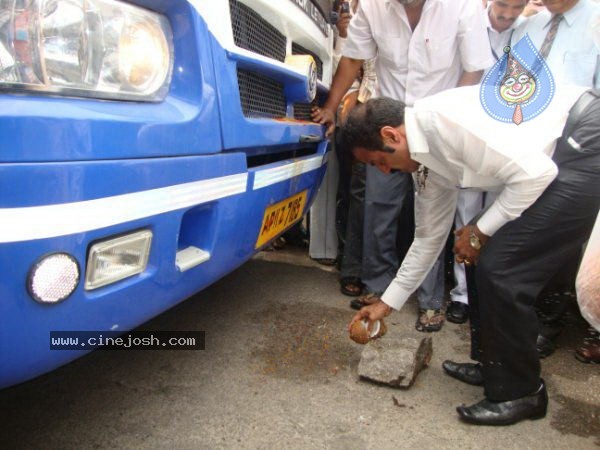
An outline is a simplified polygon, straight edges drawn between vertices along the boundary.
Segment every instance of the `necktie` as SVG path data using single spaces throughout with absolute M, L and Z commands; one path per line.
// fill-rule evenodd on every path
M 542 58 L 546 59 L 551 49 L 554 40 L 556 36 L 559 25 L 564 16 L 561 14 L 555 14 L 551 20 L 549 29 L 542 44 L 541 49 L 539 53 Z

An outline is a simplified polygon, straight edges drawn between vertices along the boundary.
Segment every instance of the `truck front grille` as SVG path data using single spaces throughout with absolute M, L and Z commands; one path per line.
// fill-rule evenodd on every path
M 238 0 L 229 0 L 231 18 L 234 40 L 236 46 L 282 62 L 285 61 L 287 39 L 280 31 L 264 19 L 256 12 Z M 243 69 L 238 67 L 237 72 L 239 89 L 242 109 L 245 117 L 256 118 L 279 118 L 286 117 L 287 108 L 283 84 L 254 71 Z M 292 54 L 296 55 L 305 54 L 311 55 L 316 62 L 318 79 L 322 81 L 323 73 L 323 63 L 317 54 L 294 42 L 292 42 Z M 310 120 L 311 103 L 295 103 L 294 108 L 294 118 L 302 120 Z
M 250 8 L 237 0 L 230 0 L 230 11 L 235 44 L 240 47 L 273 59 L 283 62 L 286 56 L 286 37 L 254 11 Z
M 246 70 L 238 68 L 237 72 L 241 103 L 242 109 L 245 117 L 260 118 L 277 118 L 286 116 L 286 104 L 283 85 L 262 75 Z
M 314 103 L 294 103 L 293 108 L 294 106 L 294 118 L 298 120 L 304 120 L 311 121 L 311 110 Z

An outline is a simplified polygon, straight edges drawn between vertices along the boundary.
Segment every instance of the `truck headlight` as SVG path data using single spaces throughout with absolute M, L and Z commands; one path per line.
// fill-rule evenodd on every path
M 171 28 L 166 18 L 156 13 L 117 0 L 0 0 L 0 89 L 34 90 L 60 94 L 102 98 L 159 101 L 166 95 L 173 65 L 173 41 Z

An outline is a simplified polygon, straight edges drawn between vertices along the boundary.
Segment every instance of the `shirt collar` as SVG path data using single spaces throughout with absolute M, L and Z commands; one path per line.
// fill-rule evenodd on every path
M 581 14 L 585 14 L 585 4 L 586 0 L 579 0 L 571 9 L 563 13 L 563 20 L 570 28 L 573 23 Z M 551 20 L 554 15 L 550 14 L 547 22 L 544 28 L 549 27 Z
M 429 168 L 430 170 L 453 183 L 456 182 L 456 178 L 449 169 L 446 162 L 439 161 L 435 156 L 431 154 L 430 148 L 427 139 L 427 133 L 434 134 L 431 123 L 427 121 L 418 121 L 416 115 L 415 109 L 411 107 L 406 107 L 404 119 L 409 152 L 412 159 Z
M 395 8 L 398 7 L 402 8 L 400 7 L 404 6 L 397 0 L 384 0 L 385 7 L 388 12 L 391 7 Z M 443 0 L 425 0 L 424 10 L 428 8 L 430 4 L 436 3 L 441 1 Z
M 413 155 L 429 153 L 429 147 L 424 133 L 419 126 L 416 119 L 414 108 L 410 107 L 406 107 L 404 120 L 405 124 L 408 145 L 410 154 Z

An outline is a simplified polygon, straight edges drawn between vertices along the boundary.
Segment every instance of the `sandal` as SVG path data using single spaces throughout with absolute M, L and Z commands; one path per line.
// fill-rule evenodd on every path
M 337 263 L 337 259 L 333 258 L 310 258 L 314 261 L 321 265 L 328 266 L 335 266 Z
M 445 316 L 441 309 L 421 309 L 420 307 L 415 327 L 418 331 L 425 332 L 435 332 L 441 329 L 445 319 Z
M 356 297 L 361 295 L 365 286 L 362 282 L 359 277 L 353 276 L 349 276 L 340 278 L 340 290 L 342 294 L 353 297 Z
M 351 301 L 350 304 L 351 308 L 359 310 L 366 306 L 376 303 L 380 300 L 380 294 L 376 293 L 369 293 L 359 297 Z
M 578 360 L 585 363 L 600 364 L 600 340 L 595 340 L 585 343 L 576 349 L 575 356 Z
M 272 251 L 276 251 L 280 250 L 284 248 L 286 244 L 286 240 L 283 236 L 279 236 L 268 245 L 264 250 L 265 251 L 271 252 Z

